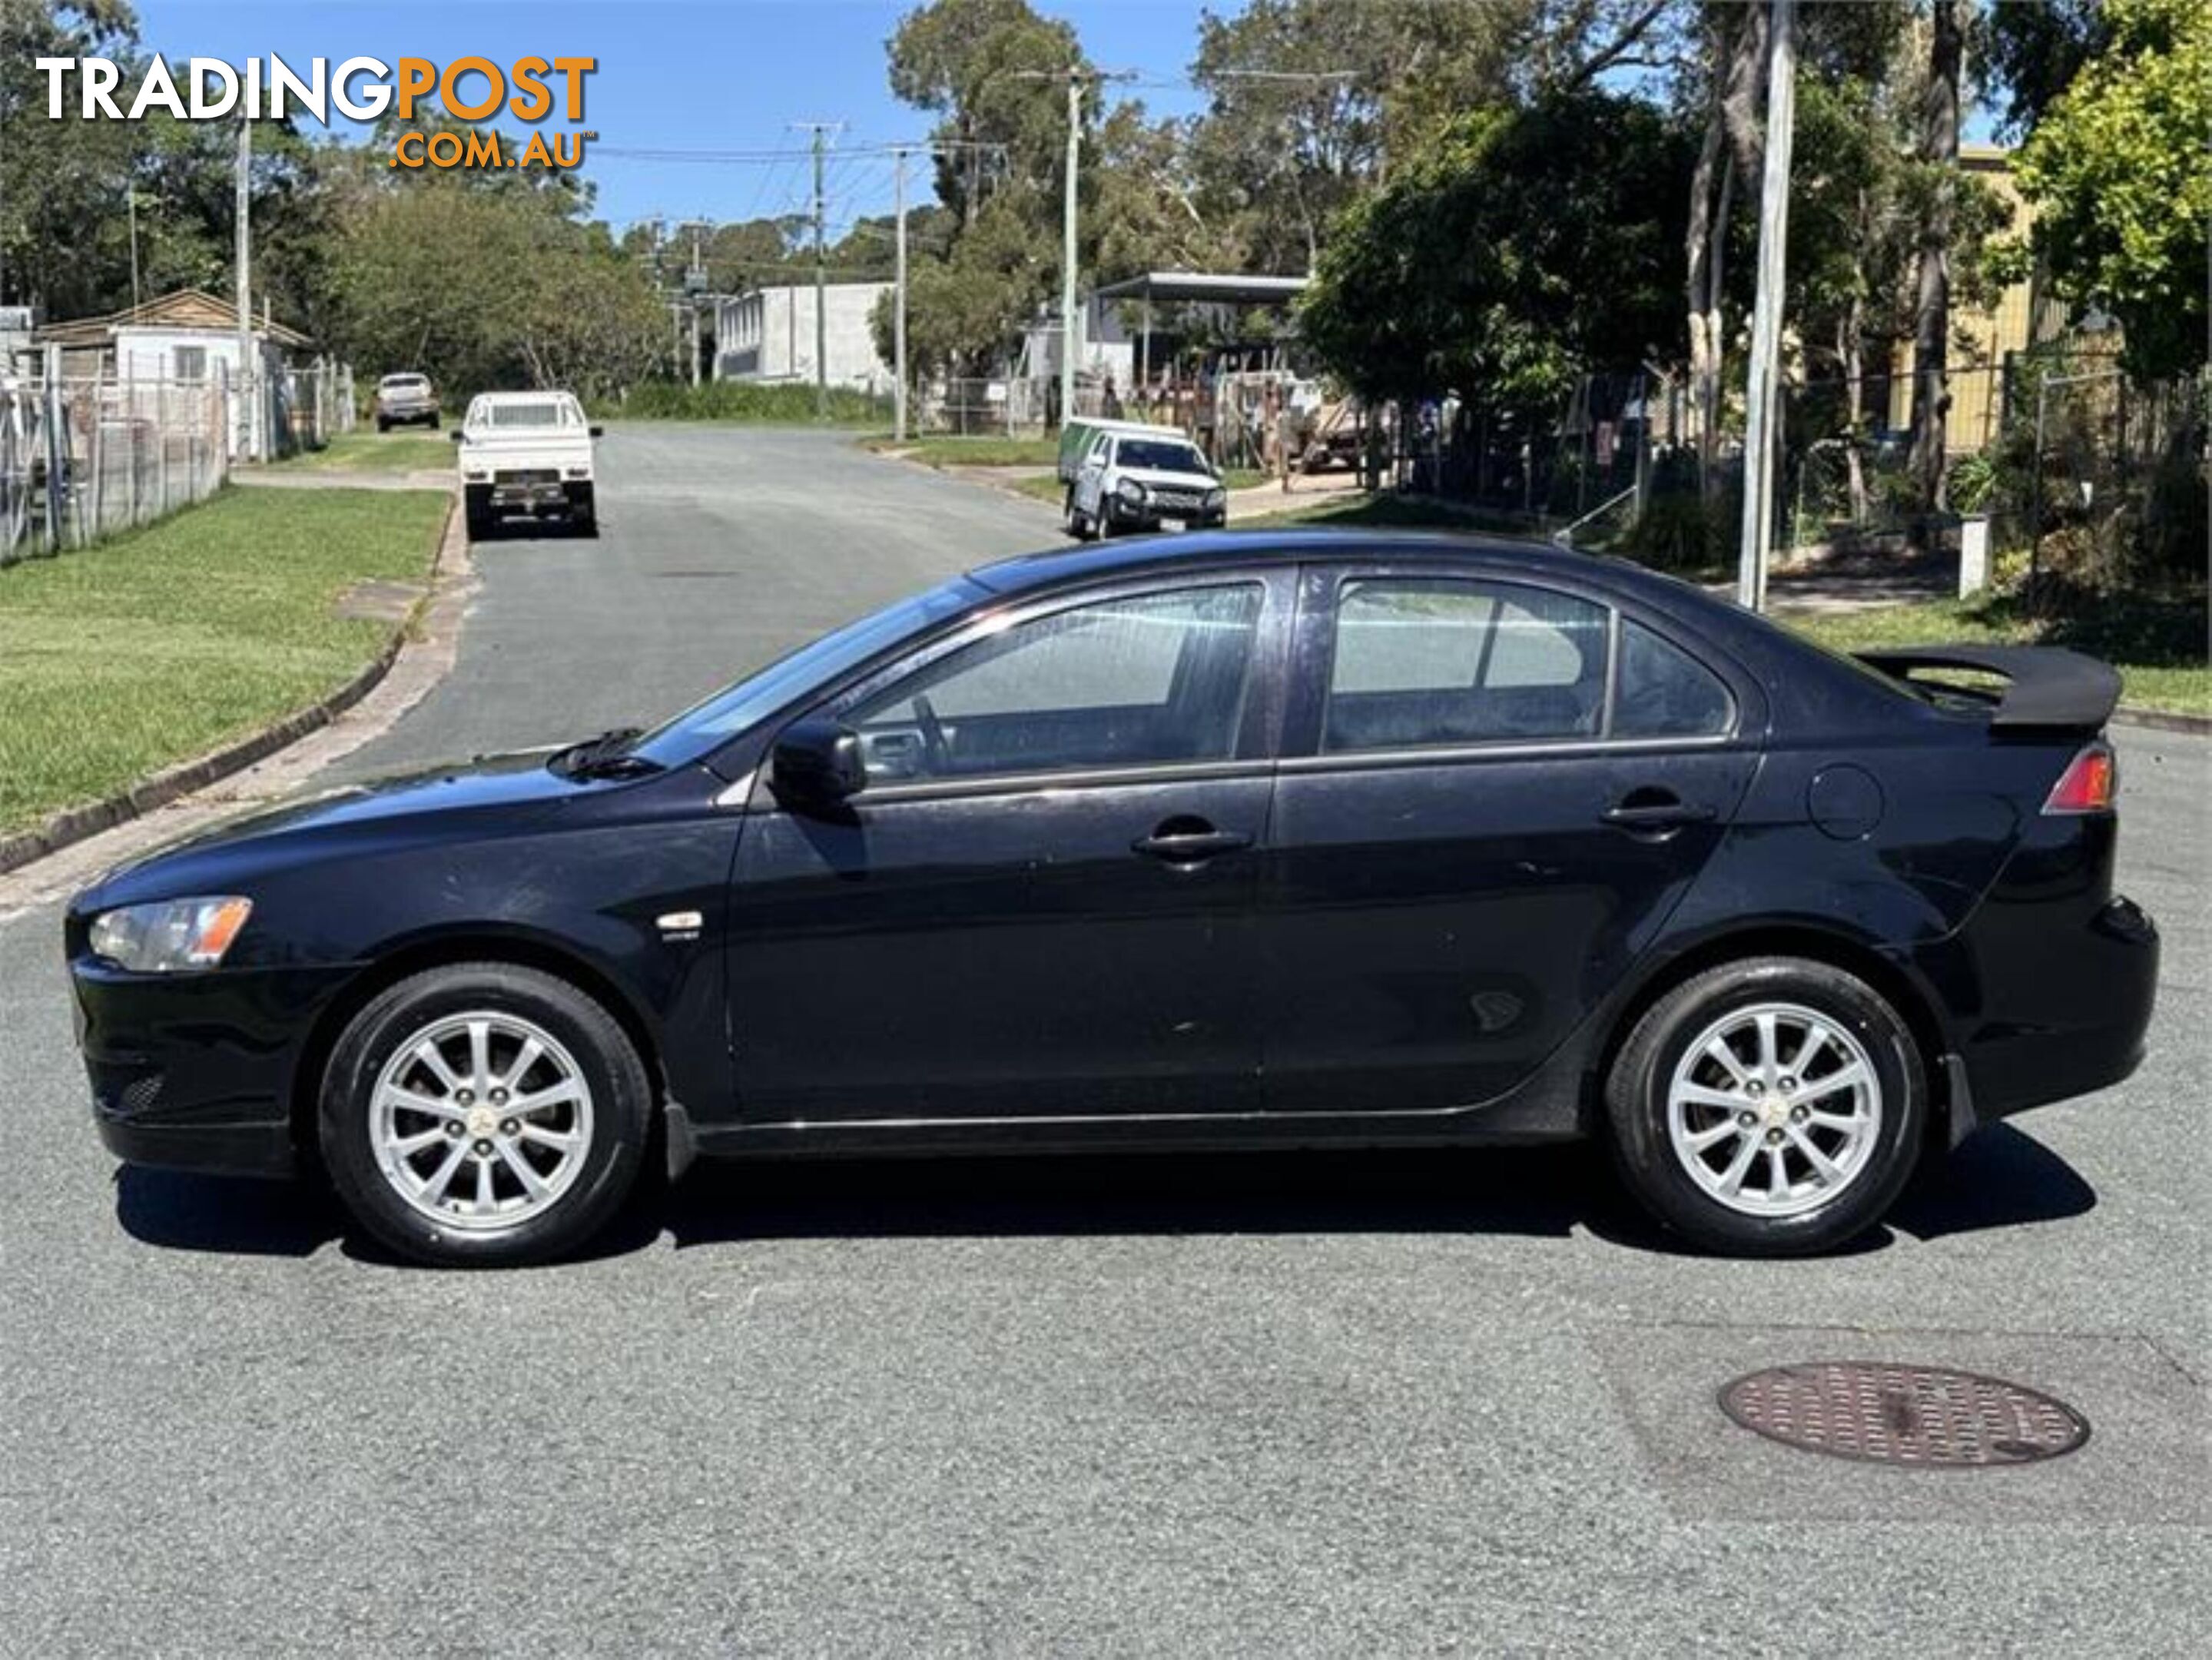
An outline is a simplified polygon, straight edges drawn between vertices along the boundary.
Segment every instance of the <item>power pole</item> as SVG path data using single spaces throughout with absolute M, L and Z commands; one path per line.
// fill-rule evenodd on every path
M 1067 131 L 1064 187 L 1063 262 L 1061 306 L 1060 421 L 1063 425 L 1074 416 L 1075 361 L 1078 347 L 1076 325 L 1078 180 L 1083 76 L 1081 70 L 1072 68 L 1067 75 Z
M 694 286 L 688 273 L 686 288 L 690 292 L 690 386 L 696 390 L 701 382 L 700 357 L 701 333 L 700 306 L 702 295 Z M 690 273 L 700 273 L 700 280 L 703 280 L 703 269 L 701 260 L 700 224 L 695 221 L 691 227 L 692 253 Z
M 908 431 L 907 338 L 908 275 L 908 216 L 905 185 L 908 150 L 902 147 L 894 151 L 896 228 L 894 344 L 895 405 L 895 441 L 903 443 Z
M 1771 0 L 1766 121 L 1756 288 L 1747 392 L 1747 415 L 1738 599 L 1746 608 L 1761 611 L 1765 604 L 1767 548 L 1772 520 L 1781 325 L 1784 295 L 1790 173 L 1794 132 L 1795 0 Z
M 828 420 L 828 386 L 826 356 L 825 264 L 824 227 L 825 208 L 823 170 L 826 137 L 842 125 L 837 123 L 813 122 L 793 124 L 811 131 L 813 234 L 815 261 L 815 347 L 817 421 Z
M 249 460 L 258 454 L 258 419 L 253 403 L 255 380 L 251 316 L 251 240 L 249 219 L 249 179 L 251 159 L 251 125 L 241 118 L 239 128 L 235 171 L 234 246 L 236 330 L 239 362 L 239 387 L 242 456 Z
M 136 210 L 136 192 L 134 184 L 127 192 L 129 222 L 132 298 L 134 310 L 142 304 L 137 219 Z

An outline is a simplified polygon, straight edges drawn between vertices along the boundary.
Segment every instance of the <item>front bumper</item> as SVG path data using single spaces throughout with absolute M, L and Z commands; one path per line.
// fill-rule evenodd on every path
M 313 1019 L 350 970 L 251 970 L 170 976 L 129 974 L 82 956 L 70 964 L 77 1030 L 91 1090 L 95 1128 L 108 1150 L 128 1163 L 230 1174 L 280 1177 L 292 1173 L 299 1162 L 290 1122 L 295 1072 Z
M 1106 497 L 1108 521 L 1116 529 L 1143 532 L 1164 530 L 1170 521 L 1188 529 L 1222 528 L 1226 523 L 1225 504 L 1213 508 L 1164 506 L 1154 503 L 1130 504 L 1116 496 Z

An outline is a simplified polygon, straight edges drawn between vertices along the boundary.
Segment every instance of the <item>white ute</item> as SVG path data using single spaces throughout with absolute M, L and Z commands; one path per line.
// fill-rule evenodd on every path
M 588 423 L 576 397 L 565 391 L 481 392 L 471 401 L 461 429 L 453 432 L 465 500 L 468 532 L 471 539 L 487 539 L 501 515 L 560 516 L 584 535 L 596 535 L 594 442 L 603 429 Z

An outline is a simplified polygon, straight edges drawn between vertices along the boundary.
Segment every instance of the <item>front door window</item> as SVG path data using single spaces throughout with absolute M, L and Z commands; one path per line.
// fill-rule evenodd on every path
M 871 785 L 1003 775 L 1126 769 L 1232 759 L 1247 700 L 1263 591 L 1258 583 L 1238 583 L 1115 599 L 1049 613 L 976 641 L 866 698 L 844 718 L 861 736 Z

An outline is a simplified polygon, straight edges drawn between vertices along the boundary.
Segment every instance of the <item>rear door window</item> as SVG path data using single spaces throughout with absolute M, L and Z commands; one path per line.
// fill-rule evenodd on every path
M 1340 752 L 1385 748 L 1595 738 L 1603 728 L 1611 614 L 1608 607 L 1565 593 L 1528 585 L 1435 578 L 1380 577 L 1348 580 L 1339 592 L 1334 654 L 1323 725 L 1322 750 Z

